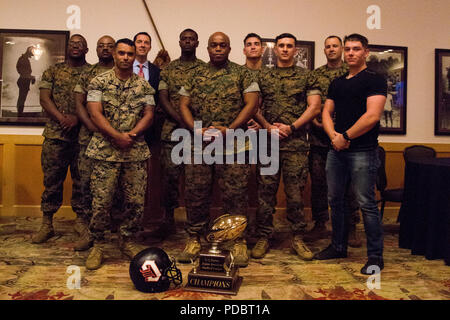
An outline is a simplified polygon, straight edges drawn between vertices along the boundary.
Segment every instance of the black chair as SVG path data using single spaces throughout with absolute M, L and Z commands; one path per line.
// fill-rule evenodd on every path
M 404 149 L 403 156 L 404 154 L 405 163 L 409 161 L 414 159 L 431 158 L 435 158 L 436 156 L 436 152 L 433 148 L 421 145 L 413 145 Z
M 403 188 L 391 189 L 386 189 L 387 185 L 387 179 L 385 163 L 386 163 L 386 154 L 384 148 L 378 145 L 378 154 L 380 161 L 380 166 L 378 172 L 376 183 L 377 190 L 380 192 L 380 200 L 376 201 L 381 203 L 381 211 L 380 209 L 381 218 L 382 220 L 384 212 L 385 204 L 387 201 L 392 202 L 402 202 L 403 196 Z M 398 217 L 397 220 L 398 223 Z
M 392 202 L 402 202 L 404 188 L 390 189 L 386 189 L 387 185 L 387 179 L 385 167 L 385 151 L 383 147 L 379 146 L 378 148 L 378 152 L 381 164 L 378 173 L 376 185 L 380 193 L 380 200 L 377 202 L 381 202 L 381 218 L 383 218 L 385 204 L 387 201 Z M 433 148 L 421 145 L 413 145 L 404 149 L 403 156 L 404 156 L 405 164 L 409 161 L 413 159 L 432 158 L 436 157 L 436 152 Z M 399 217 L 397 217 L 397 222 L 399 222 Z

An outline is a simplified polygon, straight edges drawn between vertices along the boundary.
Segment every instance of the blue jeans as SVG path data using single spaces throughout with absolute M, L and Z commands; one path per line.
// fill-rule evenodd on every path
M 381 258 L 383 253 L 383 232 L 381 218 L 377 205 L 375 194 L 375 189 L 377 173 L 380 162 L 376 149 L 368 151 L 354 152 L 339 152 L 332 149 L 328 154 L 326 166 L 328 189 L 328 199 L 331 209 L 332 231 L 332 245 L 338 252 L 347 251 L 349 212 L 344 211 L 344 195 L 347 186 L 351 183 L 362 213 L 365 231 L 367 238 L 367 254 L 369 258 L 373 257 L 377 257 Z

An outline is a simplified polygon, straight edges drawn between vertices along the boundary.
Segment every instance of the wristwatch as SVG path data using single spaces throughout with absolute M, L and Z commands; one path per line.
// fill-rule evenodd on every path
M 290 128 L 292 133 L 294 133 L 296 131 L 296 127 L 292 124 L 291 123 Z
M 342 134 L 343 136 L 347 141 L 351 141 L 351 140 L 348 136 L 347 132 L 346 131 Z

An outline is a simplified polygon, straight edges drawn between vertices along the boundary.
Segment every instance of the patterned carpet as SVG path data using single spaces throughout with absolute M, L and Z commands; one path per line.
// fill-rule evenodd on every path
M 288 228 L 284 221 L 276 216 L 275 222 L 277 233 L 269 253 L 261 260 L 252 259 L 248 267 L 239 270 L 244 280 L 237 296 L 192 292 L 183 289 L 192 266 L 188 264 L 177 264 L 183 275 L 183 285 L 165 292 L 156 294 L 144 294 L 135 289 L 128 275 L 129 262 L 123 258 L 117 248 L 117 234 L 110 234 L 111 244 L 107 248 L 105 265 L 97 271 L 85 270 L 84 263 L 88 252 L 73 252 L 73 246 L 77 236 L 72 228 L 73 220 L 55 218 L 55 228 L 57 235 L 45 244 L 35 245 L 31 243 L 31 235 L 39 228 L 40 218 L 1 218 L 0 223 L 0 300 L 7 300 L 197 300 L 357 300 L 450 300 L 450 267 L 445 265 L 442 260 L 427 261 L 423 256 L 412 256 L 408 250 L 398 248 L 398 227 L 395 223 L 395 217 L 385 217 L 385 268 L 381 274 L 379 289 L 367 285 L 367 276 L 361 275 L 359 271 L 366 260 L 366 248 L 349 248 L 349 257 L 345 259 L 330 260 L 325 262 L 313 261 L 306 262 L 299 259 L 290 248 Z M 183 250 L 186 235 L 180 222 L 177 233 L 158 245 L 170 255 L 175 255 Z M 68 266 L 80 266 L 81 284 L 80 288 L 68 289 L 67 282 L 73 271 L 68 270 Z M 328 245 L 328 240 L 322 240 L 311 245 L 311 249 L 316 252 Z M 363 226 L 358 224 L 358 232 L 364 237 Z

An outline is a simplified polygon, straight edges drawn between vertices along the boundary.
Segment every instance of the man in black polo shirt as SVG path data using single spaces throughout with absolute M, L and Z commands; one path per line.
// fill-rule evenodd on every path
M 344 57 L 349 67 L 349 72 L 333 81 L 330 85 L 322 116 L 325 131 L 330 138 L 333 148 L 329 152 L 326 165 L 328 188 L 328 198 L 332 213 L 332 244 L 316 255 L 316 259 L 321 260 L 347 257 L 348 223 L 349 216 L 344 212 L 344 201 L 345 185 L 352 183 L 356 196 L 362 212 L 367 241 L 368 261 L 361 270 L 361 274 L 370 274 L 379 272 L 384 267 L 383 256 L 383 234 L 380 216 L 375 197 L 375 187 L 377 172 L 380 163 L 377 152 L 379 127 L 379 122 L 384 109 L 387 91 L 387 84 L 383 77 L 367 69 L 366 60 L 369 53 L 367 37 L 357 34 L 353 34 L 344 38 Z M 335 125 L 332 119 L 335 113 Z

